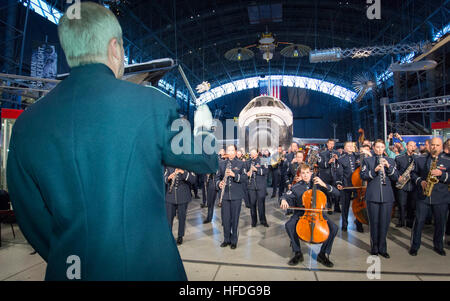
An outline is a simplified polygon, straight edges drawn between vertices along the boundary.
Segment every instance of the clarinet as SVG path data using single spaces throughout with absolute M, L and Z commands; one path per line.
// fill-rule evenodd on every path
M 221 194 L 219 200 L 219 205 L 223 204 L 222 203 L 222 201 L 224 193 L 227 183 L 228 179 L 228 175 L 226 173 L 224 177 L 223 179 L 224 183 L 224 186 L 222 190 L 221 189 Z M 226 169 L 231 169 L 231 161 L 228 160 L 225 170 L 225 172 L 228 170 Z
M 380 172 L 380 177 L 381 183 L 382 185 L 386 185 L 386 180 L 385 169 L 384 165 L 383 165 L 379 172 Z M 385 160 L 380 156 L 376 158 L 378 158 L 378 164 L 377 164 L 378 166 L 381 162 L 381 160 Z
M 252 171 L 249 178 L 248 179 L 248 183 L 250 184 L 254 171 L 253 173 L 252 168 L 254 166 L 254 162 L 253 161 L 251 162 L 250 171 Z
M 174 179 L 173 177 L 170 187 L 169 188 L 168 194 L 169 193 L 171 193 L 173 189 L 174 185 L 176 181 L 176 179 L 178 175 L 178 173 L 175 173 Z

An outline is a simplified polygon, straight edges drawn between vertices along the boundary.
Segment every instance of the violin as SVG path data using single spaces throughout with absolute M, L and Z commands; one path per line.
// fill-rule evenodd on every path
M 300 239 L 308 243 L 319 244 L 327 240 L 330 232 L 327 221 L 323 218 L 323 211 L 326 211 L 327 198 L 325 193 L 317 189 L 317 184 L 313 184 L 313 188 L 303 193 L 302 200 L 305 212 L 303 216 L 299 218 L 296 227 L 296 232 Z M 318 172 L 317 167 L 314 171 L 313 177 L 316 177 Z
M 360 156 L 360 166 L 352 174 L 352 183 L 353 187 L 358 187 L 356 191 L 356 197 L 352 201 L 352 209 L 353 213 L 358 221 L 364 224 L 368 225 L 369 221 L 367 209 L 367 205 L 365 201 L 365 196 L 367 183 L 361 179 L 360 173 L 361 169 L 362 162 L 364 158 L 364 155 L 361 151 Z M 359 129 L 360 136 L 358 140 L 361 146 L 365 140 L 364 133 L 364 129 Z

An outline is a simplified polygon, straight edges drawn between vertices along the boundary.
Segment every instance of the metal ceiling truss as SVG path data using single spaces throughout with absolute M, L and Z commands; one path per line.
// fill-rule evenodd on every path
M 450 95 L 446 96 L 441 96 L 421 99 L 409 101 L 392 103 L 388 105 L 390 106 L 391 112 L 396 113 L 420 113 L 443 112 L 448 112 L 450 107 Z

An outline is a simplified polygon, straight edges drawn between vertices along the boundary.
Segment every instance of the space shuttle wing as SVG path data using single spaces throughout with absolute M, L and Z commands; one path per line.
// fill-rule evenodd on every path
M 154 87 L 162 77 L 169 71 L 176 66 L 174 60 L 169 58 L 160 59 L 149 61 L 144 63 L 128 65 L 125 68 L 123 79 L 137 84 L 141 84 L 145 82 L 151 83 Z
M 124 75 L 122 79 L 138 84 L 150 83 L 154 86 L 157 85 L 158 81 L 169 71 L 173 69 L 176 65 L 173 59 L 169 58 L 163 58 L 142 63 L 134 64 L 129 65 L 124 68 Z M 58 74 L 57 77 L 58 80 L 62 80 L 69 76 L 69 72 L 64 74 Z

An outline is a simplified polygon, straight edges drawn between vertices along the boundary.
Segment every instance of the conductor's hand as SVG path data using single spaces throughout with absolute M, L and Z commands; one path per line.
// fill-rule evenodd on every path
M 212 131 L 213 121 L 212 115 L 207 105 L 200 105 L 195 112 L 194 117 L 194 135 L 196 136 L 203 133 L 202 132 L 202 131 L 206 133 L 209 131 Z
M 337 184 L 337 186 L 338 190 L 342 190 L 343 188 L 343 186 L 339 184 Z
M 284 210 L 288 209 L 289 207 L 289 205 L 285 199 L 282 199 L 281 202 L 280 208 Z
M 184 170 L 182 169 L 178 169 L 178 167 L 175 171 L 175 173 L 177 173 L 184 174 Z
M 323 187 L 326 187 L 326 184 L 318 177 L 314 177 L 313 182 L 314 180 L 314 184 L 317 184 Z
M 174 179 L 174 178 L 176 174 L 176 172 L 174 172 L 168 176 L 168 179 L 169 181 Z

